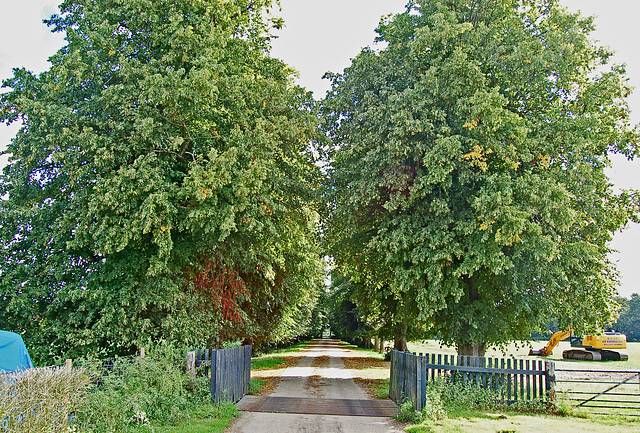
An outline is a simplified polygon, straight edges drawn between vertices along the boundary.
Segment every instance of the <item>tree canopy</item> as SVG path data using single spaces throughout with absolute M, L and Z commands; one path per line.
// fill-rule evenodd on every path
M 270 30 L 282 24 L 268 13 L 272 0 L 66 0 L 60 7 L 61 13 L 46 21 L 53 31 L 65 33 L 67 44 L 50 59 L 51 69 L 39 75 L 17 68 L 0 99 L 0 118 L 5 124 L 22 121 L 22 128 L 7 149 L 11 161 L 0 178 L 0 255 L 0 327 L 23 333 L 38 357 L 83 355 L 90 351 L 124 352 L 149 339 L 165 338 L 192 344 L 213 343 L 246 337 L 258 342 L 304 332 L 322 284 L 323 265 L 316 242 L 317 215 L 314 203 L 319 174 L 308 146 L 317 134 L 317 119 L 311 95 L 293 83 L 293 69 L 269 56 Z
M 392 319 L 398 334 L 423 325 L 427 336 L 438 336 L 444 343 L 455 344 L 461 354 L 483 354 L 486 345 L 528 338 L 532 330 L 542 329 L 552 316 L 562 329 L 591 330 L 613 323 L 615 308 L 611 301 L 617 282 L 616 270 L 608 258 L 611 236 L 637 214 L 637 197 L 634 191 L 615 192 L 604 170 L 610 165 L 609 154 L 620 153 L 632 159 L 637 153 L 638 131 L 630 126 L 626 98 L 630 92 L 623 66 L 610 64 L 612 52 L 589 41 L 594 19 L 567 12 L 554 0 L 416 0 L 409 3 L 405 12 L 383 20 L 377 30 L 382 49 L 364 49 L 341 74 L 328 74 L 333 86 L 322 103 L 323 125 L 334 144 L 328 149 L 327 236 L 341 273 L 356 283 L 370 304 L 393 300 L 398 304 Z

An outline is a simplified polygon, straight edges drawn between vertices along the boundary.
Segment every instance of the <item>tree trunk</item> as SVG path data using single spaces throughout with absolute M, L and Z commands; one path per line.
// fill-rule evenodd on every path
M 484 343 L 469 344 L 470 343 L 457 343 L 457 351 L 458 355 L 480 357 L 484 357 L 486 349 Z
M 404 352 L 407 351 L 407 325 L 403 324 L 396 335 L 394 339 L 394 347 L 396 350 Z
M 376 335 L 374 338 L 374 350 L 379 353 L 383 352 L 382 351 L 381 348 L 381 342 L 379 336 Z
M 478 336 L 475 332 L 471 324 L 466 324 L 466 330 L 461 333 L 461 338 L 458 339 L 457 344 L 457 349 L 458 355 L 465 356 L 484 357 L 485 353 L 485 343 L 474 341 L 478 339 Z M 473 305 L 475 302 L 480 301 L 481 297 L 476 282 L 477 278 L 473 276 L 462 276 L 468 288 L 468 299 L 469 305 Z M 470 320 L 480 320 L 476 317 Z

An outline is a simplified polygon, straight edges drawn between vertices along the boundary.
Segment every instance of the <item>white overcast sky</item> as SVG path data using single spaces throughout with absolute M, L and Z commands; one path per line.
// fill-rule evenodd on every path
M 362 47 L 372 44 L 376 28 L 381 16 L 402 11 L 408 0 L 282 0 L 282 15 L 285 19 L 286 26 L 274 43 L 272 54 L 282 59 L 299 71 L 299 84 L 313 91 L 316 98 L 322 98 L 329 86 L 328 81 L 320 79 L 326 71 L 341 72 Z M 11 77 L 11 68 L 23 67 L 39 73 L 48 68 L 47 58 L 64 44 L 61 34 L 52 35 L 41 21 L 57 11 L 57 1 L 43 0 L 1 0 L 0 24 L 0 80 Z M 640 27 L 637 22 L 640 15 L 640 0 L 560 0 L 572 11 L 582 10 L 583 15 L 595 15 L 597 30 L 592 37 L 616 50 L 615 62 L 627 64 L 627 72 L 633 86 L 638 89 L 630 99 L 633 123 L 640 123 L 640 55 L 637 48 L 640 38 Z M 640 266 L 635 263 L 640 257 L 640 227 L 633 225 L 616 235 L 612 246 L 621 252 L 614 257 L 621 275 L 620 294 L 627 297 L 632 293 L 640 293 Z M 640 188 L 640 162 L 630 162 L 615 157 L 613 167 L 608 173 L 618 188 Z M 18 128 L 0 125 L 0 149 L 4 149 Z M 1 158 L 0 167 L 5 164 L 6 158 Z

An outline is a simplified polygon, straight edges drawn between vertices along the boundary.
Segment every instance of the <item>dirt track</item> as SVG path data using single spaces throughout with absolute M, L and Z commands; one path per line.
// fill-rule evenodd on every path
M 302 355 L 297 364 L 284 370 L 276 387 L 269 397 L 289 397 L 319 400 L 328 399 L 338 399 L 345 402 L 366 400 L 370 399 L 366 392 L 354 383 L 352 371 L 345 368 L 342 358 L 353 355 L 343 344 L 335 340 L 324 339 L 315 341 L 297 355 Z M 327 415 L 290 413 L 243 412 L 230 428 L 229 433 L 275 433 L 298 432 L 318 433 L 322 432 L 331 433 L 345 432 L 352 433 L 366 433 L 401 432 L 402 428 L 392 419 L 384 417 Z M 304 400 L 311 403 L 315 401 Z

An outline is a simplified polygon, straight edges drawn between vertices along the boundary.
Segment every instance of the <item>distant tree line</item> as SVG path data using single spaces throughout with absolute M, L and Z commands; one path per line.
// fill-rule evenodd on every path
M 620 297 L 616 297 L 615 300 L 620 306 L 620 315 L 617 321 L 611 327 L 616 331 L 625 334 L 627 337 L 627 341 L 636 342 L 640 342 L 640 295 L 636 293 L 633 293 L 630 298 Z

